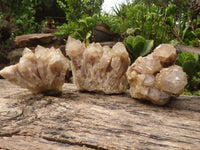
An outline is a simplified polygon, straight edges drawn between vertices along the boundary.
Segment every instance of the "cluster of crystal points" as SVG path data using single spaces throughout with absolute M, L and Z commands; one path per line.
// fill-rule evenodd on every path
M 66 52 L 71 59 L 72 65 L 72 69 L 74 82 L 79 90 L 84 91 L 89 91 L 102 92 L 106 94 L 119 93 L 125 92 L 127 88 L 127 79 L 125 74 L 130 63 L 129 57 L 125 47 L 121 42 L 119 42 L 111 48 L 107 46 L 102 46 L 98 43 L 92 43 L 86 47 L 85 44 L 78 40 L 69 37 L 66 46 Z
M 174 63 L 176 59 L 176 49 L 172 46 L 169 44 L 162 44 L 155 49 L 154 49 L 153 53 L 150 54 L 145 57 L 138 57 L 138 58 L 128 69 L 126 73 L 128 80 L 130 84 L 130 92 L 131 96 L 135 98 L 144 100 L 148 100 L 155 104 L 162 105 L 166 104 L 169 100 L 171 95 L 174 95 L 178 96 L 183 92 L 184 88 L 187 83 L 187 77 L 185 72 L 183 72 L 182 68 L 176 65 L 174 65 Z
M 24 88 L 26 88 L 35 93 L 45 92 L 58 93 L 62 91 L 62 86 L 64 83 L 65 79 L 65 75 L 69 66 L 69 61 L 62 53 L 59 49 L 51 48 L 45 48 L 41 46 L 37 46 L 34 53 L 30 50 L 31 49 L 25 48 L 22 56 L 20 59 L 18 64 L 13 65 L 6 67 L 2 70 L 0 71 L 0 75 L 7 79 L 9 81 Z

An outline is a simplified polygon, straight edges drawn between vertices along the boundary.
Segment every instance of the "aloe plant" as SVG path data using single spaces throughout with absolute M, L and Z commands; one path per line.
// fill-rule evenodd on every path
M 143 37 L 138 35 L 139 36 L 128 36 L 124 41 L 124 43 L 129 54 L 130 60 L 131 58 L 131 63 L 135 61 L 139 56 L 144 56 L 151 52 L 152 49 L 154 45 L 154 41 L 152 40 L 147 40 Z
M 193 91 L 195 91 L 199 89 L 200 87 L 200 74 L 199 69 L 200 71 L 199 56 L 196 54 L 189 53 L 185 52 L 182 52 L 180 55 L 179 53 L 176 61 L 176 64 L 182 67 L 184 72 L 188 75 L 188 85 L 186 86 L 188 90 Z

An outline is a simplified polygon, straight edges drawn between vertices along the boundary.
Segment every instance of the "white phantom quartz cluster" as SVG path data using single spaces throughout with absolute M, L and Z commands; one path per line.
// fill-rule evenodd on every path
M 174 65 L 176 58 L 176 49 L 172 46 L 169 44 L 162 44 L 157 47 L 157 49 L 156 47 L 152 53 L 144 57 L 138 57 L 134 63 L 129 67 L 126 73 L 130 87 L 130 93 L 133 98 L 141 99 L 144 100 L 148 100 L 155 104 L 159 105 L 163 105 L 167 103 L 169 100 L 171 95 L 179 96 L 183 91 L 185 86 L 187 83 L 187 77 L 185 71 L 184 73 L 182 69 L 180 66 Z
M 48 92 L 52 94 L 54 93 L 58 93 L 62 92 L 62 85 L 64 84 L 65 78 L 66 73 L 69 67 L 69 60 L 64 56 L 60 50 L 61 49 L 56 49 L 53 47 L 49 49 L 38 45 L 35 50 L 34 54 L 30 49 L 26 48 L 25 48 L 22 56 L 17 64 L 6 67 L 2 70 L 0 71 L 0 75 L 7 79 L 9 81 L 24 88 L 28 89 L 34 93 L 38 93 L 43 92 L 48 94 Z
M 79 90 L 83 91 L 87 91 L 102 92 L 106 94 L 119 93 L 125 92 L 127 88 L 127 79 L 125 74 L 130 63 L 129 57 L 125 47 L 123 43 L 119 42 L 111 48 L 107 46 L 102 46 L 98 43 L 92 43 L 86 47 L 84 43 L 71 37 L 69 37 L 66 46 L 66 51 L 67 55 L 71 58 L 71 61 L 73 77 L 74 82 Z

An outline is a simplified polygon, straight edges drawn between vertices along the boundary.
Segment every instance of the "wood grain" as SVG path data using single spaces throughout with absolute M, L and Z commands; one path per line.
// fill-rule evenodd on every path
M 49 150 L 54 149 L 75 149 L 123 150 L 184 150 L 196 150 L 200 149 L 200 97 L 195 97 L 181 96 L 178 98 L 173 97 L 168 105 L 162 106 L 156 106 L 150 103 L 132 99 L 128 93 L 120 95 L 107 95 L 92 93 L 84 93 L 77 91 L 75 85 L 71 84 L 65 84 L 63 88 L 63 93 L 60 97 L 46 96 L 39 94 L 33 94 L 27 90 L 18 87 L 4 80 L 0 80 L 0 149 L 13 150 L 22 150 L 27 148 L 32 150 L 41 149 Z

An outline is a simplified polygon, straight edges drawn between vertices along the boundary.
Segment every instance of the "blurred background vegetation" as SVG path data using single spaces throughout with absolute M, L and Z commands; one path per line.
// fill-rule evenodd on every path
M 0 59 L 3 60 L 6 56 L 6 50 L 9 46 L 11 41 L 18 35 L 44 32 L 46 28 L 53 28 L 58 30 L 55 35 L 66 39 L 68 35 L 85 42 L 86 44 L 95 41 L 94 32 L 95 29 L 98 24 L 103 24 L 109 31 L 114 41 L 121 41 L 125 44 L 132 62 L 139 56 L 143 56 L 149 53 L 154 48 L 160 44 L 165 43 L 170 43 L 174 45 L 178 44 L 200 48 L 200 0 L 127 0 L 126 2 L 114 7 L 112 13 L 107 13 L 102 11 L 102 5 L 105 0 L 24 0 L 0 0 Z M 200 87 L 200 77 L 199 56 L 195 54 L 181 53 L 178 57 L 176 63 L 181 66 L 188 75 L 189 83 L 187 87 L 189 94 L 194 91 L 198 91 Z M 51 26 L 48 24 L 50 19 Z

